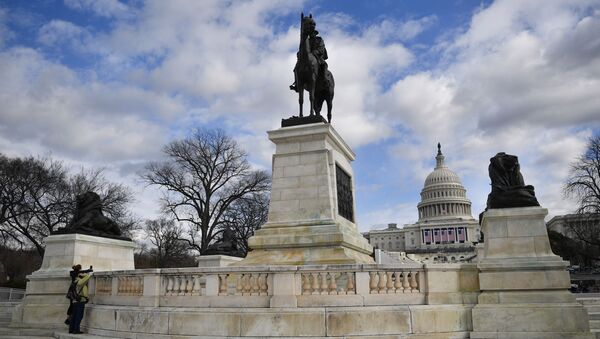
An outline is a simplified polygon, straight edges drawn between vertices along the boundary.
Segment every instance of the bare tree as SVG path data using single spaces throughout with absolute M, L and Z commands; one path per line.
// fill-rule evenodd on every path
M 146 254 L 154 259 L 154 267 L 182 267 L 186 261 L 190 261 L 190 257 L 188 251 L 189 245 L 181 239 L 184 232 L 181 226 L 177 224 L 172 220 L 168 220 L 164 218 L 160 218 L 156 220 L 146 220 L 144 230 L 147 238 L 154 247 Z
M 222 230 L 223 216 L 234 202 L 255 193 L 269 191 L 270 179 L 265 171 L 252 170 L 247 160 L 247 155 L 235 141 L 221 130 L 202 130 L 187 138 L 169 143 L 163 150 L 170 160 L 163 162 L 155 162 L 148 164 L 142 177 L 149 185 L 156 185 L 164 189 L 163 204 L 164 211 L 170 214 L 178 221 L 187 223 L 191 226 L 186 239 L 190 246 L 201 254 L 205 253 L 209 245 Z
M 241 250 L 245 256 L 249 249 L 248 240 L 263 224 L 267 222 L 269 201 L 269 195 L 266 193 L 258 193 L 238 200 L 230 206 L 224 215 L 224 220 L 223 227 L 231 229 L 235 235 L 235 239 L 238 245 L 237 248 Z
M 103 178 L 100 171 L 82 172 L 74 176 L 70 176 L 65 166 L 61 163 L 48 158 L 8 158 L 0 155 L 0 233 L 5 243 L 16 243 L 20 247 L 35 247 L 39 255 L 43 255 L 44 248 L 43 239 L 61 227 L 66 225 L 72 217 L 76 195 L 87 189 L 98 191 L 103 198 L 109 216 L 114 217 L 116 222 L 127 221 L 126 226 L 131 227 L 134 219 L 127 211 L 126 206 L 132 199 L 131 193 L 122 185 L 110 183 Z
M 600 226 L 597 222 L 600 211 L 600 135 L 590 137 L 585 152 L 578 157 L 571 165 L 569 176 L 563 188 L 563 192 L 566 197 L 575 199 L 578 204 L 577 212 L 579 216 L 565 223 L 565 226 L 569 235 L 579 242 L 579 255 L 583 257 L 590 258 L 598 257 L 598 253 L 600 253 Z
M 571 165 L 569 176 L 564 187 L 564 194 L 568 197 L 575 198 L 578 203 L 578 213 L 600 213 L 600 135 L 596 135 L 589 139 L 586 151 L 581 155 Z

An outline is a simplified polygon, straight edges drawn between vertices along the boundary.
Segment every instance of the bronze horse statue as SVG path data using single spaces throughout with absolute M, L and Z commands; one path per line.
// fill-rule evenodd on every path
M 316 24 L 311 15 L 306 17 L 301 13 L 301 29 L 299 50 L 297 54 L 297 62 L 294 69 L 295 83 L 289 88 L 299 93 L 299 116 L 303 118 L 304 89 L 309 92 L 310 112 L 311 116 L 315 114 L 319 116 L 322 108 L 323 102 L 327 102 L 328 110 L 328 121 L 331 122 L 331 118 L 332 102 L 334 94 L 334 81 L 332 73 L 327 68 L 327 52 L 322 38 L 318 36 L 318 31 L 316 31 Z

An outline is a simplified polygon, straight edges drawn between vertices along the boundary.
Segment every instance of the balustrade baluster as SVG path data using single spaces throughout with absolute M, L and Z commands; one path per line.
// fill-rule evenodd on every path
M 243 274 L 237 274 L 236 277 L 236 295 L 242 295 L 243 293 L 243 281 L 242 283 Z
M 313 272 L 312 274 L 311 272 L 312 280 L 312 289 L 311 294 L 320 294 L 320 290 L 319 280 L 319 276 L 317 272 Z
M 186 282 L 186 286 L 185 293 L 183 294 L 187 295 L 191 295 L 192 290 L 193 286 L 193 282 L 191 278 L 191 276 L 187 275 L 185 276 Z
M 410 293 L 410 286 L 408 276 L 408 272 L 402 272 L 403 280 L 403 292 L 406 293 Z
M 328 273 L 329 279 L 328 293 L 331 294 L 338 294 L 337 290 L 336 275 L 335 273 Z
M 181 276 L 182 281 L 181 288 L 179 295 L 186 295 L 188 291 L 188 281 L 187 276 L 183 275 L 184 276 Z
M 301 274 L 302 290 L 302 294 L 306 295 L 307 294 L 311 294 L 311 284 L 310 279 L 308 274 L 302 273 Z
M 370 293 L 373 294 L 377 293 L 377 289 L 379 276 L 378 276 L 377 272 L 369 272 L 370 279 L 369 280 Z
M 418 285 L 417 276 L 418 272 L 411 272 L 410 275 L 410 282 L 411 292 L 418 292 Z
M 268 282 L 267 284 L 268 274 L 266 273 L 262 274 L 259 274 L 259 295 L 267 295 L 268 293 Z
M 179 276 L 175 275 L 173 277 L 174 280 L 173 291 L 172 295 L 178 295 L 179 293 L 181 283 L 180 278 Z
M 395 282 L 394 280 L 395 293 L 402 293 L 403 291 L 401 276 L 401 272 L 395 272 Z
M 328 289 L 327 278 L 327 273 L 325 272 L 320 272 L 319 274 L 318 272 L 319 282 L 319 293 L 322 294 L 328 294 L 327 289 Z
M 394 291 L 394 287 L 392 275 L 393 275 L 393 272 L 389 271 L 387 272 L 386 273 L 386 285 L 387 293 L 393 293 Z
M 258 294 L 259 290 L 258 279 L 258 274 L 256 273 L 250 273 L 250 282 L 251 292 L 250 290 L 251 295 L 253 295 Z
M 193 275 L 193 282 L 192 295 L 200 295 L 201 293 L 200 280 L 200 276 L 198 275 Z
M 167 276 L 165 277 L 166 283 L 166 288 L 165 295 L 172 295 L 173 287 L 174 283 L 173 278 L 172 276 Z
M 219 280 L 219 295 L 226 295 L 228 294 L 227 281 L 228 274 L 220 274 L 219 276 L 218 274 Z
M 347 283 L 346 294 L 356 294 L 355 285 L 354 280 L 355 282 L 355 273 L 351 272 L 348 272 L 347 275 Z
M 378 274 L 379 278 L 378 291 L 379 294 L 385 293 L 386 284 L 386 280 L 385 282 L 386 275 L 385 272 L 381 271 L 379 271 Z
M 243 276 L 243 290 L 245 295 L 249 295 L 251 292 L 251 286 L 250 275 L 249 273 L 245 273 Z

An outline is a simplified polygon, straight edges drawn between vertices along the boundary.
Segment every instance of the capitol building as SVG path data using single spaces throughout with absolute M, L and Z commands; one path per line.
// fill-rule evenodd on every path
M 396 224 L 388 224 L 388 228 L 381 230 L 373 230 L 365 234 L 372 246 L 387 252 L 405 252 L 411 259 L 429 262 L 441 262 L 468 261 L 475 256 L 474 243 L 478 242 L 480 232 L 478 222 L 472 216 L 470 200 L 466 196 L 466 190 L 457 174 L 448 168 L 444 162 L 445 157 L 438 142 L 438 150 L 436 158 L 436 167 L 426 178 L 421 194 L 421 201 L 417 206 L 419 219 L 416 223 L 406 225 L 402 228 L 398 228 Z

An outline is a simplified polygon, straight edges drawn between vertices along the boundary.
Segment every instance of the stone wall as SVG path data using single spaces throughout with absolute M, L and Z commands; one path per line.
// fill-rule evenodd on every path
M 195 336 L 220 337 L 275 337 L 279 336 L 338 337 L 373 335 L 400 335 L 407 338 L 434 333 L 441 338 L 467 338 L 471 327 L 471 310 L 479 289 L 476 266 L 472 264 L 432 265 L 356 265 L 282 266 L 164 269 L 135 270 L 97 273 L 91 283 L 92 302 L 87 306 L 87 314 L 83 324 L 93 334 L 116 337 L 139 338 L 163 338 Z

